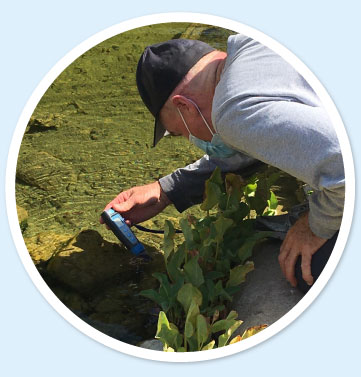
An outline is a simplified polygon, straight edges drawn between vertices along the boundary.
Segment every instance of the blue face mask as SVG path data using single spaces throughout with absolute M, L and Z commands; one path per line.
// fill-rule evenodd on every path
M 207 122 L 204 117 L 197 105 L 193 101 L 188 99 L 193 103 L 197 109 L 207 127 L 212 135 L 212 139 L 210 142 L 202 140 L 192 135 L 188 127 L 182 114 L 178 107 L 177 109 L 183 121 L 183 122 L 189 133 L 189 141 L 196 146 L 202 150 L 211 157 L 222 158 L 227 158 L 232 156 L 237 153 L 237 151 L 226 145 L 222 140 L 218 134 L 213 133 Z

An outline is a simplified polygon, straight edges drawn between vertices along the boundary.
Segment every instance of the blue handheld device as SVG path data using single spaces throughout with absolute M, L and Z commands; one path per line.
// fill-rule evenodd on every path
M 139 241 L 125 222 L 125 219 L 117 212 L 111 208 L 105 211 L 100 215 L 104 221 L 109 227 L 121 242 L 134 254 L 138 256 L 141 256 L 146 254 L 144 247 Z M 141 255 L 139 254 L 144 253 Z

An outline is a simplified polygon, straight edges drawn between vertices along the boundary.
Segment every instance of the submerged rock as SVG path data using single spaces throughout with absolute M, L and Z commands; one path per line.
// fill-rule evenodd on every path
M 153 255 L 153 262 L 148 264 L 141 259 L 133 256 L 128 250 L 118 244 L 104 240 L 98 232 L 93 230 L 83 230 L 78 234 L 67 242 L 50 260 L 47 267 L 47 273 L 60 282 L 77 291 L 84 294 L 103 288 L 107 283 L 116 281 L 118 284 L 133 279 L 138 274 L 141 265 L 142 271 L 151 271 L 154 267 L 155 260 L 162 257 Z
M 37 264 L 41 262 L 46 262 L 62 248 L 66 244 L 67 244 L 72 237 L 70 234 L 58 234 L 54 232 L 42 232 L 37 235 L 32 237 L 28 237 L 24 238 L 25 243 L 31 257 L 34 263 Z
M 76 183 L 76 175 L 71 166 L 63 162 L 59 159 L 46 152 L 40 151 L 32 151 L 25 153 L 20 153 L 18 160 L 16 176 L 23 182 L 31 186 L 37 187 L 46 191 L 53 191 L 55 192 L 65 190 L 69 183 Z
M 84 321 L 97 330 L 117 340 L 132 344 L 134 345 L 141 340 L 140 336 L 130 331 L 124 326 L 120 324 L 111 323 L 106 323 L 96 320 L 92 319 L 80 312 L 74 310 L 74 313 Z
M 32 117 L 28 123 L 25 133 L 34 133 L 48 131 L 53 130 L 57 130 L 57 129 L 61 123 L 61 119 L 63 119 L 59 116 L 53 116 L 46 119 L 36 118 Z

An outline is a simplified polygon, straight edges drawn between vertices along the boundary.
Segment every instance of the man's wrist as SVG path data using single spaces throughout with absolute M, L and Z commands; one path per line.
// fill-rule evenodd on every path
M 157 181 L 157 183 L 159 186 L 160 193 L 159 196 L 159 202 L 164 205 L 164 207 L 168 206 L 168 205 L 172 204 L 172 203 L 168 197 L 163 190 L 161 185 L 159 181 Z

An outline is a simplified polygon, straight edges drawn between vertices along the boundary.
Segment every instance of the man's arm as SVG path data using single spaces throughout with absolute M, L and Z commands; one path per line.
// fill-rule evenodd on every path
M 166 208 L 170 204 L 174 204 L 178 210 L 181 212 L 193 205 L 202 202 L 205 181 L 209 178 L 216 166 L 219 166 L 223 172 L 237 171 L 246 169 L 250 166 L 258 166 L 260 163 L 255 160 L 241 154 L 237 154 L 227 159 L 212 159 L 206 155 L 194 163 L 184 168 L 179 169 L 158 181 L 142 186 L 137 186 L 123 192 L 116 196 L 104 209 L 112 207 L 123 215 L 128 224 L 132 224 L 142 222 L 155 216 Z M 103 223 L 102 217 L 99 222 Z
M 222 159 L 210 158 L 207 154 L 194 163 L 182 168 L 178 169 L 172 173 L 160 179 L 159 182 L 164 192 L 170 200 L 175 206 L 179 212 L 182 212 L 191 206 L 202 202 L 203 198 L 205 181 L 209 178 L 212 173 L 217 166 L 221 169 L 222 172 L 237 172 L 242 173 L 251 166 L 259 163 L 260 162 L 241 153 L 239 153 L 229 158 Z

